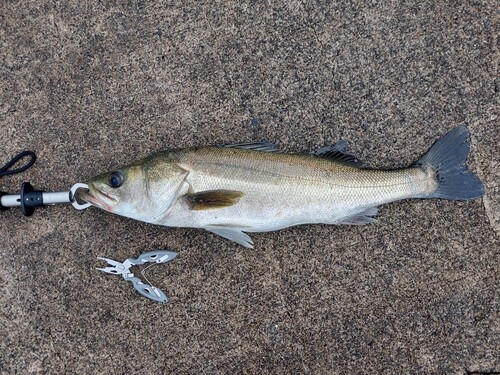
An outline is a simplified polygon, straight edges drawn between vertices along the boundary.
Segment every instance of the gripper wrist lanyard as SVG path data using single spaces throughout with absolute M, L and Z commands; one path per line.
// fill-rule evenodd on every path
M 72 204 L 77 210 L 82 210 L 92 205 L 89 203 L 79 203 L 75 196 L 78 189 L 88 189 L 88 185 L 81 183 L 75 183 L 69 191 L 53 192 L 46 192 L 34 189 L 32 185 L 28 182 L 22 182 L 19 194 L 9 194 L 5 192 L 0 192 L 0 211 L 4 211 L 14 207 L 20 207 L 24 216 L 31 216 L 34 212 L 36 208 L 48 205 L 63 204 Z M 146 263 L 165 263 L 174 259 L 178 255 L 174 251 L 156 250 L 141 255 L 137 258 L 128 258 L 123 262 L 119 262 L 106 258 L 98 258 L 107 262 L 109 267 L 97 269 L 111 274 L 120 275 L 126 280 L 132 282 L 134 288 L 139 294 L 157 302 L 168 302 L 168 298 L 162 290 L 148 283 L 144 283 L 131 272 L 130 267 L 137 265 L 142 265 Z M 0 177 L 17 174 L 25 171 L 35 163 L 36 159 L 35 153 L 31 151 L 23 151 L 17 155 L 0 168 Z M 21 162 L 24 158 L 30 159 L 23 166 Z M 18 164 L 22 165 L 19 167 L 14 167 Z

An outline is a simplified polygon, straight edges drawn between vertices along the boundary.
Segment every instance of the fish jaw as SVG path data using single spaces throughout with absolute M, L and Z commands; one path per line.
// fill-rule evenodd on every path
M 92 182 L 88 184 L 89 189 L 90 190 L 82 194 L 81 198 L 86 201 L 99 208 L 103 209 L 107 211 L 113 212 L 114 208 L 118 203 L 117 197 L 112 194 L 108 192 L 103 191 L 98 189 Z

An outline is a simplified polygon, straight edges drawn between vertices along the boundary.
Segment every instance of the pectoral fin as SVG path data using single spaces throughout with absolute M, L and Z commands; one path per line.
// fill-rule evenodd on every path
M 212 190 L 208 191 L 204 191 L 196 193 L 186 194 L 185 198 L 191 210 L 206 210 L 211 209 L 228 207 L 236 204 L 243 195 L 243 192 L 238 191 L 226 190 Z
M 235 242 L 247 248 L 253 248 L 253 242 L 250 236 L 249 236 L 240 229 L 236 228 L 220 226 L 212 226 L 210 227 L 205 227 L 206 230 L 225 238 Z

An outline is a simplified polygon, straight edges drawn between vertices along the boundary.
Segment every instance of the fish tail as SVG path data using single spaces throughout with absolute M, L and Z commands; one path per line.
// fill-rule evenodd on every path
M 415 163 L 418 166 L 425 168 L 430 168 L 435 176 L 437 184 L 435 191 L 425 196 L 425 198 L 438 198 L 452 200 L 469 200 L 481 197 L 484 193 L 484 186 L 478 177 L 469 170 L 466 164 L 470 148 L 470 135 L 468 129 L 464 126 L 460 126 L 450 131 L 437 141 L 434 144 L 422 158 Z

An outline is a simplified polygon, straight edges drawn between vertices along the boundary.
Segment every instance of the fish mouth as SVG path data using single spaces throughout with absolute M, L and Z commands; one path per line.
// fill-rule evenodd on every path
M 79 198 L 93 205 L 106 210 L 111 211 L 116 204 L 118 203 L 118 199 L 116 197 L 109 193 L 96 188 L 94 184 L 90 183 L 88 185 L 89 189 L 81 194 Z

